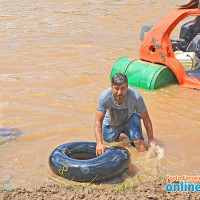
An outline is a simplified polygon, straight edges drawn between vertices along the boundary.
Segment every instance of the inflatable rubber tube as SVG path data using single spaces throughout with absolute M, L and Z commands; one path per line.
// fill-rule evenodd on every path
M 118 175 L 124 171 L 124 170 L 128 169 L 131 161 L 130 158 L 130 154 L 128 150 L 122 147 L 112 146 L 105 148 L 105 153 L 97 158 L 96 155 L 96 143 L 92 142 L 76 142 L 64 144 L 56 148 L 51 154 L 49 158 L 49 165 L 52 171 L 56 174 L 64 178 L 80 182 L 92 182 L 101 181 L 112 177 Z

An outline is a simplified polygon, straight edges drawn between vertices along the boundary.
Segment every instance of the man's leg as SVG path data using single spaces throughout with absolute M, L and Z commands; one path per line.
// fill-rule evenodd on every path
M 143 152 L 148 150 L 148 148 L 144 141 L 145 140 L 139 139 L 135 140 L 133 142 L 135 146 L 138 151 L 139 152 Z
M 118 127 L 114 127 L 109 125 L 104 127 L 103 128 L 103 140 L 109 143 L 117 141 L 119 137 L 122 132 L 122 128 Z
M 148 148 L 144 141 L 144 139 L 142 133 L 141 122 L 141 118 L 138 113 L 134 113 L 129 120 L 127 126 L 128 124 L 125 134 L 129 137 L 131 145 L 135 146 L 136 148 L 139 152 L 143 152 L 147 150 L 148 150 Z

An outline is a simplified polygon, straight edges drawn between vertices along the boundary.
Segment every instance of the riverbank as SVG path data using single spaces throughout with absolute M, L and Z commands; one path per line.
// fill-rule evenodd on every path
M 141 183 L 138 185 L 121 185 L 120 187 L 109 190 L 103 189 L 98 189 L 98 186 L 84 187 L 80 185 L 66 186 L 56 184 L 46 185 L 41 186 L 37 188 L 31 190 L 23 189 L 19 188 L 11 190 L 0 189 L 0 199 L 7 200 L 11 200 L 15 199 L 20 200 L 51 200 L 55 199 L 64 200 L 76 200 L 80 199 L 87 200 L 124 200 L 141 199 L 146 200 L 151 199 L 156 200 L 163 199 L 167 200 L 176 199 L 184 200 L 193 199 L 200 199 L 200 192 L 167 192 L 165 188 L 167 183 L 160 181 L 151 182 Z

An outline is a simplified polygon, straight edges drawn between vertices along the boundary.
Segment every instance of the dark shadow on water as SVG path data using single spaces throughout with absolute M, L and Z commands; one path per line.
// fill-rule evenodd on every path
M 18 137 L 22 136 L 22 132 L 18 129 L 14 128 L 0 128 L 0 145 L 7 143 Z

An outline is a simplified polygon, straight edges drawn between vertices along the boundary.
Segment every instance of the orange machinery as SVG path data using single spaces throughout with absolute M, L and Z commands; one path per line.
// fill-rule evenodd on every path
M 194 77 L 188 77 L 182 65 L 181 64 L 175 57 L 170 39 L 170 35 L 172 31 L 181 20 L 190 15 L 200 16 L 200 10 L 197 9 L 199 8 L 191 8 L 189 9 L 178 9 L 171 12 L 157 23 L 154 27 L 149 30 L 146 35 L 141 45 L 140 52 L 140 59 L 154 63 L 162 64 L 170 68 L 176 76 L 177 79 L 180 85 L 187 88 L 197 89 L 200 90 L 200 80 Z

